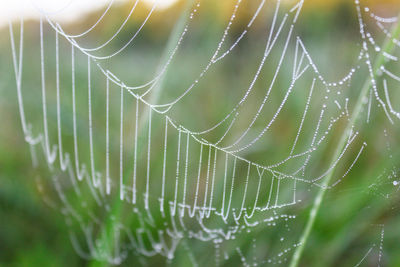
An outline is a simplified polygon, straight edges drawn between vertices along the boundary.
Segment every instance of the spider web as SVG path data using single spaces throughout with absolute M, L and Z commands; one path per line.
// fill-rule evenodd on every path
M 342 76 L 331 81 L 323 74 L 302 37 L 296 33 L 304 0 L 287 5 L 277 1 L 259 0 L 242 26 L 236 20 L 247 1 L 236 1 L 224 28 L 213 42 L 212 49 L 197 62 L 190 62 L 197 70 L 180 80 L 175 87 L 163 86 L 179 67 L 177 58 L 185 56 L 192 40 L 196 38 L 196 23 L 201 20 L 202 2 L 194 1 L 177 23 L 166 46 L 166 52 L 148 80 L 138 82 L 128 77 L 124 79 L 109 66 L 112 59 L 126 56 L 135 46 L 149 20 L 156 15 L 157 0 L 134 30 L 128 27 L 128 21 L 135 16 L 140 0 L 132 1 L 131 9 L 112 36 L 96 45 L 88 45 L 89 36 L 101 25 L 115 4 L 112 0 L 93 25 L 80 34 L 68 34 L 62 25 L 54 21 L 42 10 L 38 31 L 39 54 L 28 56 L 37 68 L 25 70 L 27 78 L 23 79 L 25 36 L 23 18 L 20 23 L 18 39 L 10 22 L 10 35 L 22 129 L 31 150 L 34 165 L 38 165 L 41 157 L 47 164 L 57 201 L 49 200 L 42 180 L 37 181 L 45 199 L 64 215 L 71 230 L 71 241 L 78 254 L 87 259 L 98 259 L 119 265 L 131 252 L 148 257 L 163 255 L 170 264 L 181 246 L 191 263 L 197 265 L 202 253 L 212 253 L 209 260 L 216 266 L 237 259 L 244 265 L 285 264 L 301 243 L 293 232 L 304 201 L 309 201 L 309 191 L 333 189 L 347 177 L 364 153 L 367 144 L 360 136 L 360 125 L 374 123 L 373 111 L 383 113 L 389 124 L 395 124 L 400 117 L 394 102 L 400 75 L 395 72 L 399 60 L 397 54 L 400 41 L 391 35 L 390 27 L 398 22 L 397 17 L 381 17 L 355 0 L 356 22 L 359 26 L 358 53 L 352 64 Z M 213 71 L 233 63 L 240 78 L 232 84 L 231 101 L 224 102 L 225 96 L 214 93 L 225 89 L 211 82 Z M 257 44 L 258 57 L 240 63 L 234 61 L 243 43 L 252 41 L 252 31 L 263 34 L 263 44 Z M 262 259 L 254 256 L 263 243 L 259 234 L 272 235 L 277 244 Z M 201 99 L 205 103 L 207 94 L 216 101 L 220 111 L 204 123 L 206 104 L 193 104 Z M 350 89 L 358 86 L 360 78 L 369 81 L 367 93 L 358 107 L 358 94 L 352 94 Z M 378 249 L 380 265 L 384 227 L 377 246 L 372 246 L 356 265 L 360 265 L 374 249 Z M 394 46 L 393 51 L 385 50 L 383 43 L 368 28 L 373 27 Z M 296 108 L 295 125 L 287 125 L 286 121 Z M 27 110 L 24 101 L 28 96 L 35 105 Z M 191 240 L 207 245 L 202 250 L 191 244 Z M 337 158 L 330 150 L 333 145 L 340 148 Z M 45 59 L 51 52 L 55 57 L 55 63 Z M 397 186 L 396 174 L 392 172 L 392 185 Z M 124 34 L 129 36 L 123 43 L 117 38 Z M 346 137 L 342 148 L 337 136 Z M 285 232 L 273 233 L 282 224 Z M 258 28 L 263 21 L 268 27 Z M 271 12 L 266 19 L 261 15 Z M 380 56 L 386 60 L 377 63 Z M 248 242 L 239 241 L 245 237 Z

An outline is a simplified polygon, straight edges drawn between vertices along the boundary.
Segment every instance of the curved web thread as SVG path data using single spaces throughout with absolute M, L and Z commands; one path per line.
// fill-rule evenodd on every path
M 293 220 L 297 216 L 284 213 L 285 208 L 295 205 L 302 200 L 296 197 L 296 189 L 298 182 L 328 189 L 340 183 L 357 161 L 364 149 L 365 143 L 360 147 L 341 177 L 328 186 L 320 183 L 342 160 L 358 136 L 358 132 L 354 129 L 348 134 L 348 140 L 338 158 L 321 175 L 307 176 L 307 170 L 312 162 L 312 158 L 325 143 L 337 122 L 349 118 L 348 98 L 344 98 L 334 89 L 349 82 L 362 64 L 366 65 L 373 80 L 371 94 L 378 103 L 391 120 L 390 114 L 398 116 L 391 103 L 387 80 L 382 80 L 386 103 L 380 96 L 371 66 L 368 42 L 379 52 L 379 47 L 370 34 L 366 34 L 362 25 L 361 36 L 363 43 L 356 65 L 339 81 L 329 82 L 322 76 L 300 37 L 293 38 L 293 30 L 303 2 L 298 2 L 279 22 L 278 15 L 281 3 L 277 1 L 263 56 L 248 87 L 236 106 L 221 120 L 209 129 L 195 132 L 185 128 L 165 113 L 182 99 L 196 86 L 198 79 L 172 102 L 165 104 L 150 104 L 99 63 L 93 60 L 98 58 L 89 54 L 61 30 L 60 26 L 51 24 L 56 34 L 57 145 L 51 145 L 48 123 L 43 31 L 43 21 L 40 22 L 40 57 L 42 93 L 43 132 L 36 138 L 32 137 L 25 116 L 21 90 L 22 80 L 23 25 L 21 20 L 21 31 L 19 55 L 17 55 L 12 26 L 10 23 L 11 40 L 22 126 L 27 140 L 34 151 L 36 144 L 42 144 L 47 163 L 54 169 L 58 151 L 60 169 L 68 174 L 76 196 L 81 197 L 80 185 L 85 186 L 97 205 L 110 210 L 109 195 L 118 190 L 120 199 L 134 205 L 133 216 L 138 225 L 133 230 L 122 223 L 114 226 L 111 238 L 118 242 L 122 234 L 127 236 L 130 244 L 125 248 L 116 246 L 113 252 L 106 253 L 93 243 L 93 229 L 81 213 L 83 209 L 92 223 L 101 225 L 101 218 L 92 213 L 85 202 L 81 202 L 81 207 L 75 208 L 63 190 L 58 176 L 54 174 L 53 181 L 67 219 L 78 222 L 87 241 L 87 252 L 81 247 L 75 234 L 71 233 L 72 242 L 79 254 L 86 258 L 101 258 L 117 264 L 126 256 L 122 251 L 128 248 L 147 256 L 159 254 L 172 258 L 180 240 L 186 236 L 207 242 L 214 241 L 217 251 L 221 243 L 260 225 L 274 226 L 279 220 Z M 256 163 L 240 156 L 239 152 L 246 151 L 260 140 L 276 122 L 296 88 L 297 83 L 307 75 L 312 77 L 301 118 L 286 158 L 267 164 Z M 233 142 L 225 144 L 224 139 L 229 136 L 237 117 L 241 116 L 247 100 L 276 42 L 282 37 L 284 44 L 273 77 L 260 104 L 248 125 Z M 71 48 L 72 99 L 73 149 L 69 153 L 63 148 L 61 115 L 60 80 L 59 35 L 63 36 Z M 93 95 L 91 74 L 96 71 L 105 76 L 106 86 L 105 175 L 96 168 L 93 122 Z M 89 153 L 86 163 L 80 160 L 77 118 L 78 114 L 75 74 L 75 60 L 77 56 L 87 57 L 87 74 Z M 293 67 L 291 81 L 278 105 L 254 139 L 245 138 L 259 118 L 274 88 L 274 83 L 286 59 Z M 241 1 L 237 1 L 232 15 L 212 57 L 200 74 L 201 79 L 212 65 L 228 56 L 244 37 L 264 5 L 262 0 L 247 27 L 225 53 L 221 50 Z M 110 100 L 119 97 L 119 121 L 118 180 L 111 176 L 110 112 L 114 109 Z M 312 138 L 303 151 L 295 153 L 297 145 L 303 134 L 310 107 L 316 105 L 319 118 L 309 127 L 313 128 Z M 135 110 L 133 138 L 133 155 L 126 151 L 125 123 L 127 110 Z M 222 126 L 231 116 L 235 116 L 215 142 L 208 141 L 201 136 Z M 155 82 L 168 66 L 187 31 L 186 26 L 177 45 L 160 74 L 156 75 Z M 316 87 L 323 88 L 325 95 L 319 104 L 312 100 Z M 298 158 L 302 163 L 291 171 L 281 171 L 282 167 Z M 294 59 L 287 59 L 288 44 L 295 39 Z M 284 187 L 293 190 L 292 196 L 284 201 L 279 200 Z M 161 168 L 155 167 L 153 153 L 163 153 Z M 127 160 L 133 161 L 133 174 L 126 174 Z M 164 130 L 155 134 L 152 130 L 155 124 L 164 125 Z M 291 14 L 292 23 L 287 26 L 287 36 L 280 36 Z M 382 72 L 398 82 L 396 75 L 382 67 Z M 377 23 L 392 23 L 393 18 L 386 21 L 374 15 Z M 146 117 L 139 116 L 144 107 L 151 109 Z M 156 224 L 160 216 L 165 224 L 162 228 Z M 242 261 L 247 262 L 239 247 L 237 251 Z M 217 226 L 209 222 L 209 218 L 220 220 Z M 397 62 L 396 56 L 388 54 L 387 58 Z M 359 11 L 359 24 L 364 25 L 362 15 Z M 155 140 L 163 140 L 162 145 L 154 146 Z M 161 176 L 161 190 L 155 186 L 159 181 Z M 286 250 L 284 254 L 296 247 L 297 243 Z M 138 165 L 145 166 L 139 175 Z M 159 230 L 155 235 L 149 229 Z M 382 26 L 383 34 L 389 34 Z M 93 61 L 98 69 L 92 69 Z M 146 129 L 138 129 L 142 123 Z M 138 187 L 144 193 L 140 196 Z M 190 19 L 197 9 L 190 14 Z
M 95 48 L 90 48 L 86 49 L 81 47 L 76 41 L 74 36 L 69 35 L 64 32 L 61 26 L 57 23 L 52 22 L 48 17 L 46 17 L 47 21 L 53 28 L 55 30 L 69 40 L 72 44 L 89 57 L 94 60 L 103 60 L 108 59 L 115 56 L 119 54 L 127 48 L 133 41 L 138 35 L 143 28 L 153 12 L 156 9 L 158 1 L 155 2 L 150 11 L 149 14 L 143 22 L 140 27 L 130 39 L 118 50 L 112 54 L 108 56 L 96 56 L 90 53 L 92 51 L 98 50 L 104 47 L 109 44 L 115 39 L 125 26 L 129 20 L 139 1 L 136 1 L 132 7 L 128 15 L 122 24 L 118 29 L 116 33 L 103 44 Z M 135 90 L 145 88 L 151 85 L 144 95 L 153 88 L 156 84 L 162 77 L 166 71 L 168 66 L 174 58 L 176 52 L 180 46 L 188 30 L 189 24 L 186 24 L 178 40 L 176 45 L 169 56 L 167 61 L 160 69 L 159 73 L 153 78 L 149 81 L 141 85 L 132 86 L 128 86 L 124 84 L 120 84 L 121 87 L 131 90 Z M 119 79 L 108 70 L 105 70 L 105 74 L 116 83 L 120 83 Z M 200 6 L 200 2 L 197 3 L 192 11 L 189 16 L 189 20 L 192 20 L 197 12 L 197 10 Z M 100 20 L 100 19 L 89 29 L 93 30 Z

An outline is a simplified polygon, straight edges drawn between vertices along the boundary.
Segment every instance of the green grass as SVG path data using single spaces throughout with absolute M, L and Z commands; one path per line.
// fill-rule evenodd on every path
M 350 124 L 359 123 L 361 136 L 368 144 L 366 152 L 342 183 L 328 191 L 305 185 L 298 185 L 304 202 L 284 211 L 298 216 L 294 222 L 280 223 L 273 227 L 257 227 L 247 235 L 241 235 L 235 241 L 245 253 L 249 264 L 273 257 L 289 247 L 291 251 L 281 265 L 286 266 L 292 258 L 291 266 L 355 266 L 370 248 L 375 247 L 363 266 L 377 266 L 378 250 L 381 239 L 381 224 L 386 225 L 381 266 L 398 266 L 400 259 L 398 244 L 400 219 L 398 201 L 398 193 L 391 183 L 396 177 L 388 179 L 393 166 L 397 167 L 400 156 L 396 151 L 398 144 L 398 125 L 391 126 L 380 112 L 372 113 L 373 126 L 360 121 L 362 99 L 370 87 L 370 81 L 365 79 L 367 72 L 362 69 L 362 75 L 356 76 L 349 92 L 351 117 Z M 38 156 L 40 164 L 38 170 L 32 167 L 28 144 L 24 142 L 19 119 L 13 69 L 7 29 L 3 29 L 0 34 L 6 37 L 0 40 L 0 182 L 0 266 L 108 266 L 104 261 L 86 260 L 79 257 L 70 243 L 69 231 L 77 232 L 79 241 L 85 241 L 77 223 L 68 226 L 59 208 L 53 209 L 48 203 L 55 203 L 58 207 L 62 207 L 52 184 L 51 176 L 42 156 Z M 262 25 L 228 58 L 208 73 L 204 82 L 175 109 L 171 110 L 171 117 L 192 129 L 206 128 L 212 119 L 219 118 L 231 110 L 251 79 L 262 54 L 265 33 L 269 25 Z M 357 52 L 356 24 L 352 27 L 337 22 L 341 19 L 331 15 L 323 16 L 319 13 L 300 17 L 298 31 L 302 36 L 322 71 L 330 77 L 336 78 L 347 71 L 342 66 L 352 64 Z M 154 98 L 169 99 L 175 97 L 189 84 L 215 46 L 225 25 L 211 18 L 191 29 L 193 33 L 172 64 L 159 89 L 161 93 Z M 299 86 L 279 121 L 268 137 L 241 155 L 257 162 L 271 162 L 285 157 L 291 145 L 292 133 L 296 131 L 308 92 L 311 76 L 306 76 Z M 109 213 L 97 207 L 86 186 L 81 184 L 83 194 L 79 199 L 69 186 L 66 175 L 58 172 L 60 181 L 64 181 L 66 198 L 84 214 L 89 209 L 103 220 L 94 226 L 99 245 L 105 253 L 114 251 L 116 245 L 112 241 L 113 225 L 123 223 L 133 229 L 139 225 L 129 204 L 119 202 L 119 193 L 111 195 Z M 104 64 L 130 82 L 143 81 L 150 77 L 161 61 L 165 60 L 163 49 L 170 50 L 168 39 L 159 40 L 150 38 L 152 33 L 148 31 L 124 57 Z M 121 266 L 191 266 L 191 260 L 186 245 L 201 266 L 213 266 L 215 261 L 213 244 L 187 239 L 179 247 L 171 263 L 159 256 L 148 258 L 131 252 Z M 37 41 L 25 44 L 24 81 L 31 82 L 23 86 L 28 114 L 36 126 L 41 124 L 38 74 L 38 52 Z M 78 122 L 82 161 L 87 160 L 88 135 L 84 128 L 87 122 L 86 58 L 77 56 Z M 311 174 L 319 174 L 341 151 L 347 136 L 341 134 L 349 126 L 343 121 L 313 163 Z M 55 79 L 51 67 L 54 62 L 54 38 L 48 30 L 46 59 L 50 69 L 47 73 L 49 96 L 48 114 L 51 121 L 56 119 L 55 94 L 52 86 Z M 65 101 L 62 107 L 63 114 L 71 111 L 69 91 L 71 86 L 68 54 L 70 47 L 63 43 L 61 84 Z M 95 102 L 93 114 L 100 119 L 104 117 L 105 93 L 104 78 L 94 72 L 93 77 Z M 256 93 L 249 98 L 250 105 L 258 105 L 275 68 L 268 65 L 255 85 Z M 103 171 L 104 125 L 95 122 L 96 167 Z M 272 93 L 268 111 L 276 109 L 289 82 L 288 77 L 278 77 L 276 87 L 282 89 Z M 111 98 L 112 136 L 119 136 L 118 88 L 112 87 L 115 98 Z M 227 260 L 220 259 L 222 266 L 242 266 L 234 245 L 227 245 L 223 248 L 231 257 Z M 68 149 L 72 146 L 71 117 L 62 117 L 64 146 Z M 156 133 L 164 131 L 163 121 L 155 116 L 154 121 L 155 145 L 163 146 L 163 139 Z M 392 129 L 388 137 L 392 142 L 393 159 L 387 160 L 386 140 L 382 135 L 383 128 Z M 383 62 L 382 52 L 392 50 L 394 43 L 386 42 L 381 53 L 374 60 L 374 74 Z M 316 91 L 310 116 L 315 119 L 324 91 Z M 152 153 L 153 173 L 160 173 L 163 153 Z M 126 130 L 131 131 L 133 114 L 128 106 L 133 99 L 126 97 Z M 27 21 L 27 42 L 37 37 L 37 25 Z M 117 154 L 119 147 L 118 140 L 112 140 L 112 153 Z M 245 128 L 248 121 L 241 119 L 235 131 Z M 276 63 L 279 58 L 278 49 L 273 51 L 271 61 Z M 291 73 L 292 66 L 285 64 L 282 68 L 283 73 Z M 163 220 L 155 215 L 156 226 L 163 228 Z M 249 134 L 254 135 L 263 125 L 259 122 Z M 305 146 L 311 139 L 307 135 L 298 145 Z M 334 177 L 332 172 L 323 182 L 326 186 Z M 293 58 L 294 42 L 290 46 L 288 58 Z M 43 193 L 38 192 L 36 181 L 43 185 Z M 112 167 L 112 174 L 118 178 L 118 167 Z M 302 244 L 295 249 L 291 246 L 300 240 Z M 147 166 L 139 166 L 139 170 L 143 175 Z M 126 149 L 130 150 L 132 146 L 127 137 Z M 143 134 L 147 134 L 147 124 L 143 123 Z M 83 215 L 83 220 L 90 223 L 90 216 Z M 251 110 L 242 110 L 245 115 L 251 116 Z M 105 32 L 97 32 L 96 37 L 100 39 Z M 52 138 L 56 132 L 53 126 L 50 130 Z M 344 161 L 349 162 L 353 159 L 350 154 Z M 239 170 L 239 178 L 244 175 L 245 170 Z M 343 170 L 346 166 L 339 166 L 335 172 Z M 282 197 L 290 196 L 289 192 L 282 192 Z M 86 209 L 80 206 L 84 200 L 87 205 Z M 172 33 L 171 41 L 176 39 L 176 33 Z M 222 130 L 209 138 L 223 134 Z M 250 195 L 255 195 L 255 189 L 250 189 Z M 314 124 L 310 121 L 304 126 L 309 127 Z M 132 176 L 128 175 L 123 178 L 129 181 Z M 350 8 L 345 13 L 354 15 Z M 241 66 L 239 75 L 235 66 Z M 223 171 L 216 176 L 223 178 Z M 398 34 L 399 26 L 393 34 Z M 222 191 L 221 185 L 215 189 Z M 123 236 L 120 241 L 128 241 Z M 326 31 L 328 27 L 336 30 Z M 287 169 L 296 167 L 295 163 Z M 282 41 L 276 45 L 282 47 Z
M 324 197 L 326 191 L 325 187 L 329 186 L 334 172 L 332 169 L 322 183 L 323 188 L 320 189 L 315 199 L 307 222 L 303 233 L 300 239 L 301 245 L 297 247 L 290 264 L 290 267 L 295 267 L 299 265 L 300 260 L 308 239 L 313 227 Z M 372 81 L 368 78 L 362 88 L 349 122 L 343 134 L 338 143 L 337 148 L 331 161 L 332 165 L 339 157 L 349 137 L 348 133 L 350 132 L 352 128 L 358 121 L 362 111 L 364 104 L 363 102 L 372 86 Z M 373 67 L 372 74 L 374 78 L 377 77 L 378 72 L 383 65 L 385 60 L 384 53 L 391 53 L 395 45 L 391 39 L 387 39 L 384 44 L 381 51 L 375 60 Z M 390 35 L 397 39 L 400 35 L 400 23 L 397 23 L 393 28 Z

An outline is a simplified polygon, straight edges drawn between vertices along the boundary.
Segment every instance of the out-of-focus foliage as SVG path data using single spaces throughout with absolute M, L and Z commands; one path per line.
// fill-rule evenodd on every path
M 64 224 L 62 217 L 47 206 L 46 192 L 39 194 L 36 183 L 37 178 L 45 168 L 38 170 L 33 169 L 28 147 L 24 142 L 19 121 L 13 69 L 12 69 L 7 28 L 0 31 L 0 118 L 1 123 L 0 134 L 0 265 L 9 266 L 85 266 L 89 264 L 77 256 L 69 241 L 68 229 Z M 365 252 L 358 248 L 367 240 L 379 238 L 381 228 L 377 226 L 375 232 L 371 232 L 366 225 L 388 222 L 386 234 L 385 248 L 392 257 L 388 266 L 399 266 L 400 258 L 398 241 L 400 237 L 398 227 L 400 221 L 398 210 L 394 210 L 374 188 L 365 191 L 366 185 L 382 172 L 386 167 L 386 162 L 382 162 L 373 156 L 362 160 L 359 167 L 351 174 L 351 179 L 345 181 L 328 198 L 317 221 L 308 249 L 305 251 L 304 266 L 352 266 Z M 307 37 L 308 44 L 321 54 L 316 55 L 323 71 L 332 75 L 339 75 L 343 71 L 341 66 L 348 62 L 355 51 L 353 41 L 355 29 L 347 26 L 354 22 L 352 0 L 305 0 L 305 12 L 300 19 L 299 33 Z M 144 31 L 144 37 L 134 51 L 135 56 L 154 59 L 153 50 L 159 51 L 185 5 L 185 1 L 181 0 L 175 6 L 155 13 Z M 202 0 L 202 16 L 208 20 L 205 36 L 221 28 L 231 14 L 236 1 Z M 101 38 L 114 32 L 116 27 L 115 21 L 120 21 L 129 11 L 133 3 L 126 3 L 113 10 L 105 23 L 100 24 L 96 30 L 93 38 Z M 222 89 L 221 96 L 229 91 L 229 82 L 235 79 L 220 69 L 210 76 L 210 84 L 218 85 Z M 236 23 L 233 27 L 242 28 L 251 16 L 257 1 L 244 1 Z M 367 0 L 377 9 L 393 14 L 400 8 L 398 0 Z M 134 29 L 144 18 L 149 10 L 149 6 L 139 5 L 135 15 L 128 25 Z M 72 32 L 80 32 L 80 27 L 85 28 L 98 18 L 99 14 L 92 14 L 89 18 L 85 18 L 85 23 L 72 24 L 66 28 Z M 121 69 L 125 68 L 134 73 L 146 72 L 138 65 L 131 62 L 120 62 Z M 282 129 L 298 122 L 298 115 L 293 108 L 293 114 L 287 116 L 287 125 L 282 125 Z M 188 61 L 195 61 L 200 58 L 205 47 L 199 45 L 198 49 L 192 52 Z M 183 66 L 176 71 L 183 76 L 194 67 L 181 59 Z M 251 49 L 243 49 L 236 63 L 240 62 L 240 56 L 259 59 Z M 384 153 L 384 145 L 369 147 L 375 155 Z M 185 255 L 176 255 L 181 266 L 185 266 Z M 327 63 L 326 55 L 335 55 L 335 62 Z M 27 46 L 26 54 L 38 53 L 31 47 Z M 219 111 L 210 109 L 204 112 L 206 116 Z M 343 197 L 341 202 L 331 201 L 339 195 Z M 28 61 L 25 66 L 25 71 L 29 71 L 30 66 Z M 242 70 L 241 75 L 246 76 L 249 71 Z M 375 138 L 372 131 L 367 138 Z M 289 4 L 291 0 L 284 0 L 283 4 Z M 178 81 L 171 78 L 172 85 Z M 282 137 L 277 133 L 276 140 Z

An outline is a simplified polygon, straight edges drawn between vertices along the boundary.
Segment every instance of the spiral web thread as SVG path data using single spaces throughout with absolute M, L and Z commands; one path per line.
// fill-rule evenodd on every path
M 363 106 L 365 110 L 364 122 L 370 123 L 374 103 L 393 125 L 400 117 L 390 93 L 400 80 L 400 76 L 385 65 L 379 67 L 379 83 L 374 72 L 372 58 L 381 53 L 389 63 L 396 64 L 399 60 L 395 53 L 400 45 L 400 41 L 390 34 L 390 26 L 398 22 L 396 17 L 382 18 L 356 0 L 354 4 L 360 29 L 360 49 L 355 63 L 341 79 L 332 82 L 324 78 L 301 37 L 294 34 L 304 1 L 298 1 L 286 10 L 281 1 L 261 0 L 243 30 L 235 37 L 228 38 L 243 1 L 237 1 L 212 55 L 193 81 L 171 100 L 152 98 L 160 89 L 164 76 L 187 39 L 193 22 L 201 9 L 201 0 L 194 3 L 174 47 L 150 80 L 141 84 L 128 85 L 102 63 L 130 49 L 157 8 L 157 0 L 129 40 L 109 54 L 100 52 L 114 41 L 134 15 L 139 0 L 135 0 L 127 16 L 113 36 L 98 46 L 86 48 L 79 41 L 96 29 L 112 7 L 112 0 L 95 24 L 81 34 L 69 35 L 43 12 L 39 27 L 40 61 L 36 64 L 40 67 L 42 127 L 29 120 L 24 108 L 24 89 L 30 84 L 23 81 L 24 24 L 21 18 L 18 43 L 11 22 L 9 26 L 21 122 L 26 141 L 30 146 L 34 163 L 38 164 L 37 147 L 42 147 L 46 162 L 53 174 L 52 181 L 60 201 L 60 209 L 69 224 L 77 223 L 86 240 L 82 243 L 78 234 L 71 231 L 71 241 L 81 257 L 101 259 L 114 263 L 121 263 L 129 251 L 146 256 L 160 254 L 172 261 L 176 248 L 187 238 L 213 243 L 216 266 L 231 255 L 221 250 L 225 242 L 234 241 L 238 236 L 250 233 L 252 229 L 275 226 L 280 223 L 296 220 L 296 214 L 291 212 L 302 200 L 301 192 L 305 187 L 331 189 L 340 183 L 351 171 L 364 151 L 367 144 L 361 140 L 355 124 L 346 134 L 348 140 L 338 158 L 319 174 L 311 174 L 312 165 L 341 123 L 348 121 L 351 115 L 351 100 L 344 91 L 351 87 L 353 77 L 366 69 L 372 84 Z M 206 129 L 190 130 L 168 114 L 192 93 L 217 63 L 229 58 L 249 34 L 260 15 L 267 10 L 273 10 L 265 38 L 264 50 L 248 85 L 232 109 Z M 305 91 L 302 110 L 285 158 L 267 164 L 246 159 L 246 153 L 266 139 L 274 126 L 282 120 L 280 116 L 289 106 L 289 101 L 296 91 Z M 265 259 L 249 259 L 238 245 L 234 251 L 245 266 L 269 263 L 282 264 L 299 243 L 290 243 L 278 254 Z M 109 238 L 116 244 L 109 250 L 96 243 L 95 228 L 104 225 L 101 216 L 92 210 L 99 209 L 115 219 Z M 45 29 L 46 24 L 55 36 L 55 86 L 49 87 L 47 72 L 54 71 L 46 66 Z M 273 65 L 272 77 L 261 89 L 262 95 L 251 117 L 246 112 L 252 104 L 249 99 L 256 89 L 266 67 Z M 368 30 L 367 17 L 396 47 L 393 53 L 383 52 L 379 43 Z M 69 74 L 60 70 L 60 47 L 61 43 L 70 47 L 68 63 L 72 67 Z M 119 220 L 114 211 L 116 201 L 128 209 L 134 226 Z M 87 62 L 86 87 L 77 86 L 76 69 L 78 62 Z M 324 186 L 322 180 L 340 165 L 342 169 L 328 186 Z M 281 75 L 291 76 L 288 88 L 280 88 L 275 84 Z M 278 103 L 271 112 L 269 106 L 275 91 L 283 92 Z M 106 96 L 101 116 L 94 109 L 95 101 Z M 63 88 L 60 78 L 71 74 L 72 88 Z M 49 101 L 55 101 L 56 118 L 48 118 Z M 247 126 L 234 133 L 235 124 L 247 118 Z M 62 101 L 69 101 L 73 109 L 63 114 Z M 72 134 L 67 148 L 63 131 L 67 128 Z M 89 143 L 83 145 L 80 139 L 82 132 L 88 133 Z M 104 83 L 94 85 L 92 79 L 95 75 L 103 77 Z M 88 102 L 77 104 L 84 89 Z M 86 125 L 82 125 L 80 117 L 84 109 L 87 115 Z M 105 131 L 101 133 L 93 127 L 99 124 L 105 125 Z M 72 125 L 62 124 L 64 115 L 71 119 Z M 98 134 L 105 142 L 102 148 L 96 142 Z M 188 250 L 192 263 L 196 265 L 196 255 Z M 63 99 L 63 89 L 70 94 L 70 100 Z M 292 70 L 290 75 L 283 70 L 286 63 Z M 378 250 L 381 256 L 384 227 Z M 356 266 L 360 265 L 372 250 L 373 246 Z M 48 96 L 49 91 L 55 92 L 55 99 Z M 272 60 L 272 54 L 279 54 L 278 59 Z M 83 147 L 89 148 L 82 157 Z M 51 132 L 49 124 L 57 130 Z

